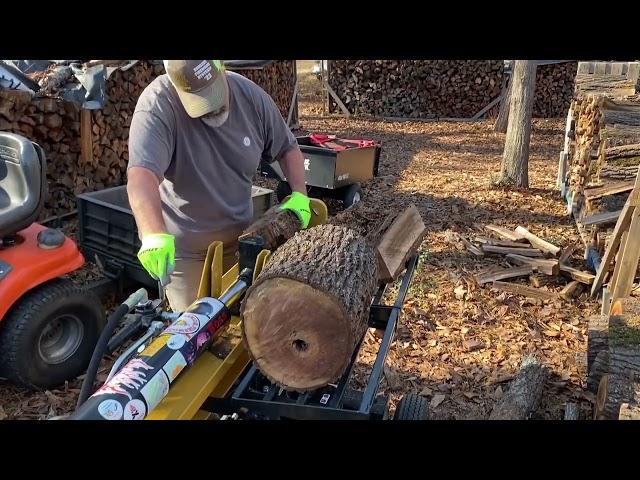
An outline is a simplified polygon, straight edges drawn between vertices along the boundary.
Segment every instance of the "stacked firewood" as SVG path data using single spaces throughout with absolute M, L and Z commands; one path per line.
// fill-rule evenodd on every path
M 535 93 L 533 112 L 534 118 L 554 118 L 563 117 L 566 115 L 573 97 L 574 85 L 574 80 L 577 69 L 577 62 L 563 62 L 537 66 Z
M 329 84 L 351 113 L 377 116 L 422 118 L 451 117 L 469 118 L 476 114 L 500 94 L 503 86 L 504 66 L 502 61 L 428 60 L 350 60 L 348 61 L 331 61 L 329 67 Z M 330 103 L 330 111 L 337 111 L 335 103 L 331 98 Z

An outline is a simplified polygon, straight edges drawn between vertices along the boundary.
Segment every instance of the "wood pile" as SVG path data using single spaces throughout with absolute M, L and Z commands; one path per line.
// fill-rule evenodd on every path
M 504 68 L 502 61 L 428 60 L 350 60 L 329 62 L 329 85 L 343 102 L 351 114 L 360 114 L 387 117 L 429 118 L 444 117 L 455 117 L 468 118 L 473 116 L 500 95 L 503 86 Z M 337 111 L 337 106 L 332 99 L 329 107 L 330 112 Z
M 577 62 L 566 62 L 541 65 L 538 66 L 536 72 L 536 83 L 533 110 L 533 118 L 555 118 L 564 117 L 567 113 L 573 97 L 574 84 L 574 80 L 578 66 Z

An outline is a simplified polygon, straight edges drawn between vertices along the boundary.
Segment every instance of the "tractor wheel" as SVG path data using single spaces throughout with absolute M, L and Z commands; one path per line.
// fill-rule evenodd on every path
M 397 405 L 394 416 L 394 420 L 428 420 L 429 416 L 429 403 L 424 397 L 413 394 L 409 394 L 402 397 Z
M 29 292 L 15 304 L 0 325 L 0 375 L 14 382 L 30 389 L 49 389 L 59 386 L 83 373 L 87 367 L 105 321 L 105 315 L 100 300 L 92 293 L 65 279 L 57 279 L 38 287 Z

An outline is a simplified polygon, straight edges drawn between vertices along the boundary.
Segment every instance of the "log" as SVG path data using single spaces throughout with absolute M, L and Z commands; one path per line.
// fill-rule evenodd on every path
M 527 246 L 521 242 L 518 242 L 506 240 L 500 240 L 484 236 L 475 236 L 474 239 L 475 242 L 483 244 L 499 246 L 504 247 L 510 247 L 521 248 Z
M 532 356 L 528 356 L 523 359 L 521 368 L 518 374 L 510 384 L 507 392 L 494 407 L 490 415 L 489 420 L 527 420 L 535 412 L 541 399 L 543 387 L 547 377 L 547 372 L 543 365 Z
M 575 403 L 569 402 L 568 401 L 565 405 L 564 420 L 579 420 L 579 412 L 578 407 Z
M 546 301 L 557 300 L 558 295 L 552 292 L 513 283 L 494 281 L 491 288 L 501 291 L 523 296 L 529 298 Z
M 529 275 L 533 272 L 533 268 L 527 265 L 520 267 L 515 267 L 494 271 L 476 276 L 475 278 L 478 285 L 483 285 L 487 283 L 505 279 L 512 278 Z
M 393 222 L 390 227 L 386 230 L 377 246 L 376 250 L 378 261 L 379 278 L 383 283 L 388 283 L 396 279 L 404 269 L 405 264 L 408 259 L 417 249 L 420 245 L 427 229 L 415 205 L 409 205 Z
M 560 265 L 560 272 L 568 275 L 572 279 L 584 284 L 588 285 L 592 285 L 595 277 L 594 275 L 588 272 L 578 270 L 568 266 L 564 265 Z
M 519 265 L 529 265 L 537 271 L 549 275 L 557 275 L 560 271 L 560 266 L 558 260 L 552 259 L 546 259 L 532 258 L 514 254 L 509 254 L 505 257 L 510 261 Z
M 579 221 L 582 225 L 586 226 L 597 225 L 605 225 L 615 223 L 620 215 L 622 211 L 618 210 L 613 212 L 605 212 L 598 214 L 582 217 Z
M 272 207 L 263 215 L 251 225 L 245 229 L 239 239 L 256 236 L 262 237 L 265 242 L 264 248 L 268 250 L 275 250 L 283 244 L 289 239 L 293 237 L 296 232 L 300 230 L 302 225 L 296 214 L 290 210 L 281 210 L 279 204 Z
M 529 248 L 523 248 L 505 247 L 490 245 L 483 245 L 482 250 L 486 253 L 493 253 L 506 255 L 509 254 L 513 254 L 530 257 L 543 257 L 543 252 L 537 249 Z
M 356 347 L 367 329 L 370 303 L 377 288 L 377 263 L 375 251 L 362 236 L 345 227 L 326 224 L 299 232 L 273 253 L 256 281 L 247 292 L 241 307 L 243 337 L 247 348 L 257 368 L 270 380 L 285 389 L 302 392 L 317 389 L 337 380 L 343 373 L 348 365 Z
M 493 225 L 486 225 L 485 228 L 497 234 L 501 237 L 514 242 L 524 239 L 521 234 L 515 232 L 499 226 Z
M 561 249 L 558 247 L 542 239 L 528 231 L 526 228 L 519 226 L 514 230 L 518 234 L 523 238 L 527 239 L 531 244 L 533 246 L 545 252 L 547 252 L 553 255 L 557 255 Z
M 580 294 L 582 290 L 582 284 L 574 279 L 566 285 L 561 291 L 559 295 L 563 300 L 569 301 Z
M 612 195 L 628 192 L 634 189 L 634 181 L 625 181 L 623 182 L 616 182 L 606 185 L 602 187 L 598 187 L 584 190 L 584 195 L 586 200 L 590 201 L 607 196 Z

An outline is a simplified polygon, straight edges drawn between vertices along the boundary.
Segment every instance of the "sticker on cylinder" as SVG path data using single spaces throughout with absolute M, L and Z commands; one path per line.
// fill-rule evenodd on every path
M 149 366 L 146 362 L 138 358 L 135 358 L 130 361 L 107 383 L 102 386 L 94 395 L 113 394 L 117 394 L 126 396 L 131 400 L 132 396 L 126 389 L 136 391 L 147 382 L 147 374 L 144 370 L 153 370 L 153 367 Z
M 197 315 L 189 312 L 183 314 L 163 332 L 166 333 L 192 335 L 196 333 L 200 327 L 200 321 Z
M 124 420 L 143 420 L 146 413 L 146 407 L 143 401 L 136 399 L 130 401 L 125 405 L 124 410 Z
M 187 364 L 185 357 L 178 351 L 169 359 L 169 361 L 164 365 L 163 369 L 171 382 L 177 377 Z
M 188 339 L 185 335 L 179 334 L 175 334 L 177 335 L 173 335 L 168 339 L 167 344 L 167 345 L 170 349 L 177 350 L 178 350 L 184 346 Z
M 112 399 L 107 399 L 100 403 L 98 407 L 98 411 L 102 417 L 108 420 L 120 420 L 123 415 L 123 408 L 121 403 L 116 400 Z
M 146 357 L 152 356 L 164 347 L 167 343 L 171 335 L 161 335 L 154 340 L 146 347 L 142 351 L 138 352 L 143 356 L 148 356 Z
M 144 388 L 140 390 L 147 403 L 149 411 L 153 410 L 167 394 L 169 390 L 169 382 L 167 377 L 163 370 L 160 370 L 155 376 L 151 378 Z

